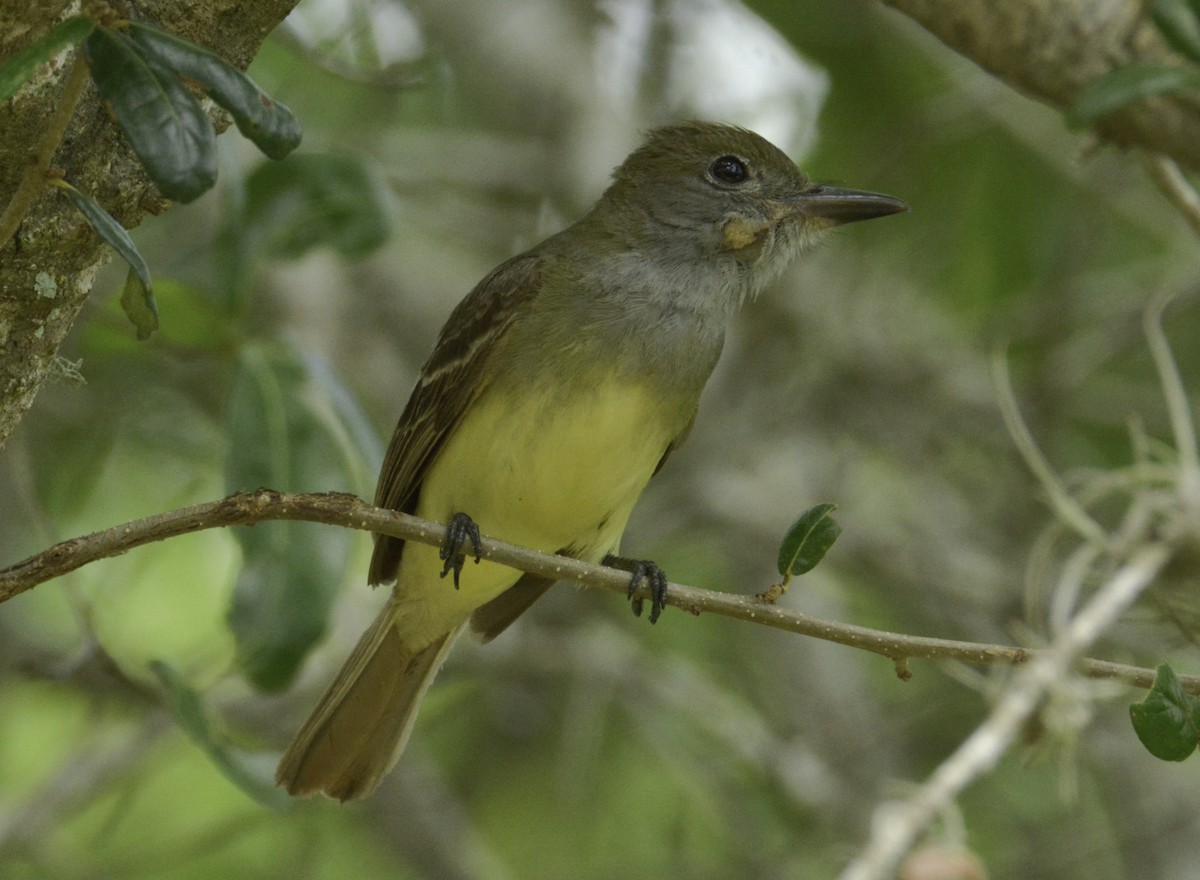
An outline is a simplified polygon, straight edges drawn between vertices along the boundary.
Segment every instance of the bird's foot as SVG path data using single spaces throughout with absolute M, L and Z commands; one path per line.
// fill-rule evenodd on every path
M 644 606 L 644 598 L 635 595 L 644 580 L 649 590 L 651 603 L 649 620 L 652 624 L 657 621 L 666 605 L 667 589 L 668 582 L 665 574 L 655 563 L 645 560 L 634 560 L 609 554 L 605 556 L 601 564 L 628 572 L 631 576 L 627 594 L 634 614 L 640 617 Z
M 474 562 L 478 563 L 481 558 L 481 539 L 479 527 L 466 513 L 458 512 L 453 515 L 447 527 L 446 536 L 439 552 L 439 558 L 445 563 L 440 577 L 444 578 L 448 573 L 453 572 L 453 581 L 455 589 L 459 589 L 459 577 L 466 560 L 466 556 L 463 551 L 465 543 L 469 540 L 473 551 Z

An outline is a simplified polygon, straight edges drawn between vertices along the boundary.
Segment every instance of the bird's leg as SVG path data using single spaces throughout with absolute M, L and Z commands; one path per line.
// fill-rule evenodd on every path
M 645 560 L 634 560 L 609 554 L 603 558 L 601 564 L 631 573 L 628 595 L 634 615 L 640 616 L 643 609 L 643 599 L 634 595 L 643 581 L 647 583 L 651 598 L 650 623 L 656 623 L 666 605 L 667 587 L 668 582 L 665 574 L 655 563 Z
M 445 563 L 440 577 L 444 578 L 448 573 L 453 572 L 453 581 L 455 589 L 459 589 L 459 576 L 467 558 L 463 551 L 464 545 L 469 538 L 473 551 L 474 560 L 477 564 L 481 558 L 481 539 L 479 527 L 466 513 L 456 512 L 447 526 L 446 536 L 439 552 L 439 558 Z

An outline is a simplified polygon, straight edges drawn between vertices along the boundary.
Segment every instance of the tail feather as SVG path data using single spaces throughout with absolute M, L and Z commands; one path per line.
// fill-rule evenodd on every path
M 343 802 L 369 795 L 398 759 L 411 732 L 421 700 L 462 627 L 453 630 L 414 650 L 405 644 L 395 624 L 395 605 L 389 602 L 369 628 L 281 760 L 275 780 L 291 794 L 304 797 L 321 791 Z

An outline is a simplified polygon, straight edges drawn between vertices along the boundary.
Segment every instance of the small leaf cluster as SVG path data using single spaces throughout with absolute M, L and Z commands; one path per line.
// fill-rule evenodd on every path
M 1067 113 L 1067 118 L 1072 127 L 1082 128 L 1111 113 L 1136 102 L 1157 96 L 1200 91 L 1200 71 L 1183 67 L 1168 67 L 1156 65 L 1132 65 L 1116 69 L 1090 83 L 1080 94 Z M 1200 64 L 1200 0 L 1154 0 L 1151 9 L 1152 21 L 1169 45 L 1192 64 Z
M 151 180 L 168 199 L 190 202 L 214 186 L 217 174 L 216 134 L 208 117 L 184 79 L 196 85 L 230 114 L 239 130 L 268 157 L 281 160 L 299 145 L 302 130 L 291 110 L 267 96 L 248 76 L 210 51 L 145 24 L 131 21 L 101 25 L 82 15 L 66 19 L 46 37 L 0 66 L 0 101 L 7 100 L 47 61 L 62 49 L 82 42 L 91 77 Z M 130 270 L 121 301 L 141 340 L 159 327 L 149 268 L 124 228 L 96 202 L 65 181 L 55 181 L 100 237 L 129 264 Z

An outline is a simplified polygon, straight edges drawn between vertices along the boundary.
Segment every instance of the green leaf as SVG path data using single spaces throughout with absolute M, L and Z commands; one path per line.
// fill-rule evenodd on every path
M 281 163 L 263 163 L 248 178 L 242 235 L 249 253 L 295 259 L 317 245 L 327 245 L 349 257 L 361 256 L 382 244 L 390 230 L 390 222 L 383 197 L 384 187 L 358 159 L 348 157 L 306 154 L 294 156 Z
M 1200 739 L 1200 700 L 1183 691 L 1175 674 L 1169 665 L 1164 663 L 1157 667 L 1154 684 L 1143 701 L 1130 706 L 1131 721 L 1138 737 L 1147 750 L 1158 759 L 1169 761 L 1182 761 L 1191 755 Z
M 137 329 L 138 340 L 146 340 L 159 326 L 158 311 L 151 288 L 143 283 L 136 270 L 131 268 L 127 274 L 120 299 L 123 311 Z
M 345 530 L 312 523 L 275 521 L 233 531 L 242 548 L 243 562 L 228 618 L 237 646 L 237 662 L 246 676 L 261 690 L 276 690 L 287 686 L 308 653 L 324 633 L 333 598 L 346 570 L 352 535 Z M 250 346 L 243 350 L 229 403 L 226 426 L 229 445 L 226 462 L 226 484 L 228 491 L 251 490 L 263 486 L 288 491 L 344 490 L 356 480 L 346 457 L 348 431 L 335 420 L 336 408 L 310 370 L 308 362 L 289 350 Z
M 84 17 L 71 17 L 60 23 L 51 33 L 31 46 L 0 64 L 0 102 L 5 101 L 17 92 L 39 66 L 48 61 L 63 48 L 81 42 L 91 33 L 94 25 L 90 20 Z
M 1081 93 L 1074 104 L 1067 112 L 1068 123 L 1073 127 L 1084 127 L 1099 118 L 1138 101 L 1164 94 L 1190 91 L 1200 89 L 1200 74 L 1185 69 L 1148 66 L 1131 66 L 1112 71 L 1089 84 Z
M 166 690 L 168 708 L 178 723 L 194 744 L 200 748 L 226 777 L 248 795 L 263 805 L 278 810 L 287 810 L 295 803 L 276 788 L 270 766 L 262 763 L 256 767 L 252 762 L 252 755 L 231 745 L 216 732 L 206 712 L 200 695 L 185 682 L 176 670 L 163 661 L 154 661 L 150 668 Z
M 1175 49 L 1193 62 L 1200 62 L 1200 19 L 1194 4 L 1188 0 L 1156 0 L 1151 11 L 1152 19 L 1169 44 Z
M 212 52 L 145 24 L 130 22 L 128 30 L 134 42 L 146 56 L 154 59 L 166 67 L 201 84 L 216 103 L 228 111 L 233 117 L 238 129 L 272 159 L 281 159 L 297 147 L 301 139 L 301 126 L 287 107 L 272 100 L 247 75 Z
M 183 202 L 191 201 L 213 187 L 217 173 L 215 133 L 199 104 L 174 73 L 157 62 L 142 55 L 128 38 L 104 28 L 97 28 L 85 42 L 92 75 L 101 95 L 110 105 L 126 137 L 151 178 L 165 197 Z
M 841 533 L 841 527 L 830 515 L 837 505 L 830 503 L 822 503 L 804 512 L 791 527 L 781 545 L 778 560 L 778 570 L 785 578 L 794 575 L 801 575 L 809 571 L 818 564 Z
M 147 265 L 128 233 L 113 217 L 98 204 L 67 183 L 59 181 L 58 185 L 104 241 L 114 248 L 129 265 L 130 269 L 121 298 L 122 305 L 130 319 L 138 329 L 138 339 L 146 339 L 158 325 L 157 311 L 154 300 L 150 273 Z

